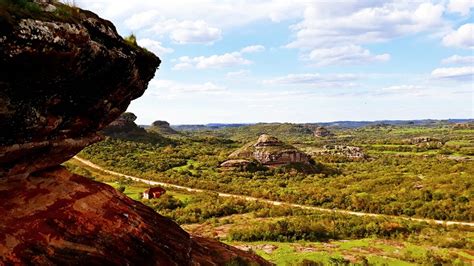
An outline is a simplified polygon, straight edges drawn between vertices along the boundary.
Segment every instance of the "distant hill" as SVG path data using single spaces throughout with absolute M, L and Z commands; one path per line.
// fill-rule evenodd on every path
M 388 120 L 366 121 L 344 121 L 324 122 L 304 123 L 300 124 L 294 123 L 298 125 L 323 126 L 346 128 L 355 128 L 378 124 L 383 125 L 415 125 L 424 126 L 446 124 L 466 123 L 470 122 L 474 122 L 474 118 L 470 119 L 455 119 L 439 120 L 433 119 L 411 120 Z M 207 130 L 215 130 L 225 128 L 234 128 L 257 125 L 266 125 L 291 124 L 293 123 L 238 123 L 234 124 L 218 123 L 211 123 L 209 124 L 173 125 L 171 127 L 179 131 Z

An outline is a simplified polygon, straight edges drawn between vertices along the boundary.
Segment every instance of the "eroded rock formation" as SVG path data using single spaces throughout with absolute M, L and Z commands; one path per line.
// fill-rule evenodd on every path
M 148 131 L 153 132 L 154 132 L 165 135 L 175 135 L 180 133 L 172 128 L 171 128 L 170 124 L 166 121 L 156 120 L 158 121 L 154 121 L 150 127 L 149 126 Z
M 335 135 L 326 128 L 324 127 L 318 127 L 314 129 L 313 133 L 315 137 L 327 137 Z
M 262 134 L 256 142 L 251 142 L 229 155 L 229 159 L 234 160 L 238 159 L 255 160 L 264 165 L 267 166 L 273 167 L 285 165 L 293 163 L 312 164 L 311 157 L 292 146 L 284 143 L 274 137 L 267 134 Z M 224 167 L 227 162 L 224 162 L 223 165 Z
M 343 157 L 354 160 L 365 159 L 367 158 L 367 156 L 360 147 L 353 146 L 339 145 L 324 145 L 323 148 L 312 152 L 312 154 L 319 156 L 334 156 Z
M 114 137 L 133 134 L 146 134 L 146 130 L 140 127 L 134 122 L 137 117 L 133 113 L 127 112 L 121 115 L 107 126 L 102 131 L 105 135 Z
M 69 172 L 59 165 L 91 143 L 101 139 L 97 132 L 120 115 L 132 100 L 142 95 L 160 62 L 158 58 L 145 50 L 123 40 L 110 22 L 101 19 L 92 13 L 60 4 L 55 1 L 42 0 L 39 6 L 30 1 L 27 10 L 23 1 L 0 1 L 0 129 L 0 264 L 13 265 L 62 265 L 66 264 L 95 265 L 222 265 L 235 260 L 263 265 L 269 264 L 259 257 L 225 245 L 213 240 L 190 236 L 172 221 L 159 215 L 152 209 L 121 194 L 109 186 Z

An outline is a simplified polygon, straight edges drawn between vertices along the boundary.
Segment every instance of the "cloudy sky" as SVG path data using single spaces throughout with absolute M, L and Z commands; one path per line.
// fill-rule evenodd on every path
M 384 1 L 250 0 L 76 0 L 76 6 L 93 11 L 114 23 L 122 37 L 134 33 L 137 37 L 138 43 L 157 54 L 164 61 L 144 96 L 132 102 L 129 110 L 137 115 L 139 124 L 149 124 L 155 120 L 166 120 L 173 124 L 257 122 L 315 122 L 342 120 L 420 119 L 425 118 L 474 118 L 474 0 L 421 1 L 409 0 Z

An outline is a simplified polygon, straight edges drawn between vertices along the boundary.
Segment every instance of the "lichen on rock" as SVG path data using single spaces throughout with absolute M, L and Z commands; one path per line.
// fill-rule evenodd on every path
M 66 139 L 83 140 L 84 147 L 99 139 L 94 134 L 124 112 L 132 100 L 142 95 L 160 62 L 158 58 L 144 49 L 131 47 L 119 36 L 112 23 L 101 19 L 91 12 L 78 12 L 75 16 L 76 22 L 55 21 L 46 16 L 43 20 L 37 18 L 21 17 L 14 11 L 6 9 L 2 13 L 4 17 L 0 20 L 0 27 L 4 36 L 0 44 L 0 100 L 3 104 L 0 110 L 0 128 L 2 128 L 0 154 L 6 153 L 15 144 L 28 144 L 29 149 L 23 148 L 24 155 L 14 157 L 14 162 L 7 156 L 0 157 L 0 176 L 12 175 L 26 172 L 17 168 L 11 168 L 10 164 L 21 164 L 21 157 L 27 160 L 29 172 L 41 169 L 47 162 L 39 157 L 43 154 L 59 153 L 54 144 Z M 57 165 L 79 151 L 81 147 L 75 147 L 73 152 L 64 151 L 64 157 L 50 157 L 50 166 Z M 36 167 L 35 157 L 41 160 L 40 166 Z

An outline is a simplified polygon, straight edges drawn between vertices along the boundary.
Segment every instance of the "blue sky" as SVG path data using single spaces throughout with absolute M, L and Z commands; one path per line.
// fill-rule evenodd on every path
M 261 122 L 320 122 L 344 120 L 422 119 L 474 118 L 474 0 L 420 1 L 362 1 L 206 0 L 101 0 L 78 0 L 75 5 L 93 11 L 114 23 L 121 35 L 136 34 L 139 44 L 156 53 L 164 61 L 144 96 L 132 102 L 128 110 L 137 114 L 139 124 L 149 124 L 156 120 L 166 120 L 173 124 Z

